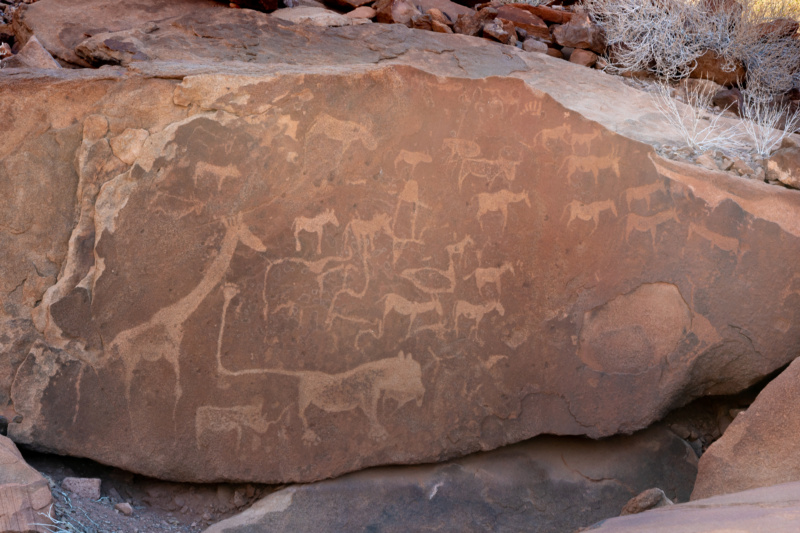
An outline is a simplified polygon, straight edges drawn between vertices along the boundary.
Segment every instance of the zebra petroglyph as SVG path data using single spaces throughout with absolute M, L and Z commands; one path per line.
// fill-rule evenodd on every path
M 469 331 L 476 334 L 480 323 L 485 315 L 491 312 L 496 311 L 500 316 L 504 316 L 505 312 L 504 308 L 500 302 L 496 301 L 481 305 L 473 304 L 466 301 L 458 300 L 455 305 L 454 321 L 456 333 L 457 337 L 459 333 L 459 318 L 463 317 L 467 319 L 476 321 Z
M 513 266 L 509 263 L 505 262 L 500 267 L 482 268 L 478 268 L 471 274 L 470 274 L 462 279 L 466 280 L 474 276 L 479 293 L 481 292 L 484 286 L 491 283 L 495 285 L 498 295 L 501 294 L 501 276 L 507 272 L 515 274 Z
M 503 217 L 503 231 L 506 228 L 508 216 L 508 206 L 512 203 L 524 202 L 529 207 L 531 207 L 529 196 L 527 192 L 513 193 L 508 190 L 502 190 L 492 193 L 481 193 L 477 195 L 478 205 L 477 217 L 482 229 L 483 227 L 482 217 L 487 214 L 493 212 L 500 212 Z
M 566 227 L 569 227 L 573 221 L 577 219 L 585 221 L 593 221 L 594 225 L 592 232 L 596 230 L 599 224 L 600 214 L 604 211 L 611 211 L 616 218 L 618 215 L 615 203 L 610 200 L 601 201 L 585 204 L 577 200 L 572 200 L 565 208 L 563 217 L 569 211 L 570 217 Z
M 299 237 L 300 233 L 304 231 L 317 234 L 317 242 L 316 253 L 321 254 L 321 244 L 325 225 L 330 224 L 338 228 L 339 223 L 332 209 L 329 209 L 312 218 L 308 218 L 303 216 L 297 217 L 294 221 L 292 226 L 296 243 L 296 251 L 301 251 L 302 247 Z

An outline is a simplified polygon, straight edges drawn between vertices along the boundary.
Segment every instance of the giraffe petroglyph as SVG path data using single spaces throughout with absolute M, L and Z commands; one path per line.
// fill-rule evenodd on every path
M 336 227 L 340 226 L 333 209 L 328 209 L 312 218 L 300 216 L 295 219 L 292 226 L 296 243 L 296 251 L 301 251 L 302 247 L 299 237 L 300 233 L 304 231 L 316 234 L 317 238 L 316 254 L 321 254 L 321 244 L 325 225 L 330 224 Z
M 134 372 L 141 360 L 154 361 L 164 358 L 172 367 L 175 374 L 175 403 L 173 407 L 173 413 L 182 394 L 180 382 L 180 349 L 184 333 L 184 324 L 211 292 L 222 280 L 229 267 L 237 246 L 241 242 L 259 252 L 266 252 L 266 247 L 249 229 L 242 219 L 242 214 L 221 220 L 225 230 L 217 255 L 205 271 L 204 276 L 191 292 L 176 302 L 160 309 L 147 322 L 118 333 L 108 344 L 107 355 L 123 362 L 125 375 L 126 399 L 130 402 L 131 387 Z
M 500 212 L 503 217 L 503 231 L 506 228 L 508 215 L 508 206 L 512 203 L 524 202 L 529 207 L 531 207 L 528 192 L 513 193 L 508 190 L 502 190 L 492 193 L 481 193 L 477 195 L 478 205 L 477 217 L 482 229 L 483 227 L 482 217 L 491 212 Z

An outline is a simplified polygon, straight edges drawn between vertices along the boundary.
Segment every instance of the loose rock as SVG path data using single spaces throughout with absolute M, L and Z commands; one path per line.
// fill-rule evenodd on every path
M 555 25 L 550 29 L 555 40 L 559 45 L 589 50 L 601 55 L 605 50 L 606 45 L 604 35 L 601 27 L 593 23 L 587 15 L 583 13 L 574 13 L 569 22 L 559 25 Z
M 89 499 L 96 500 L 101 497 L 101 480 L 98 478 L 86 478 L 66 477 L 62 482 L 61 486 L 63 490 L 74 493 L 78 496 Z

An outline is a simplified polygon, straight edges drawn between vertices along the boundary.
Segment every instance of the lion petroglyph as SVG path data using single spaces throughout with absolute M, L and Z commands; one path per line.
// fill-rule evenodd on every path
M 671 220 L 681 223 L 673 209 L 660 212 L 654 215 L 645 217 L 630 213 L 627 216 L 625 240 L 628 241 L 633 231 L 646 232 L 650 233 L 654 245 L 656 242 L 656 234 L 658 226 Z
M 477 332 L 480 323 L 485 315 L 491 312 L 496 311 L 500 316 L 504 316 L 505 310 L 501 303 L 497 301 L 490 302 L 482 305 L 473 304 L 466 301 L 460 300 L 455 303 L 454 322 L 457 337 L 459 333 L 459 319 L 460 317 L 475 321 L 474 325 L 470 328 L 470 332 Z
M 564 217 L 568 211 L 570 216 L 566 226 L 569 227 L 573 221 L 577 219 L 585 221 L 592 221 L 594 225 L 592 232 L 596 230 L 599 224 L 600 214 L 604 211 L 610 211 L 615 217 L 619 216 L 614 202 L 610 200 L 601 201 L 585 204 L 577 200 L 573 200 L 564 208 Z
M 325 113 L 321 113 L 317 118 L 308 131 L 306 138 L 309 139 L 314 136 L 323 135 L 333 140 L 342 142 L 342 154 L 346 153 L 351 144 L 360 141 L 365 148 L 369 150 L 375 150 L 377 147 L 377 142 L 373 136 L 366 127 L 355 122 L 343 120 L 339 120 Z
M 499 296 L 501 293 L 501 278 L 505 273 L 509 272 L 513 275 L 515 274 L 514 269 L 512 264 L 506 262 L 499 267 L 481 268 L 477 268 L 474 272 L 463 278 L 465 280 L 474 277 L 479 293 L 481 293 L 484 286 L 491 283 L 495 285 Z
M 312 218 L 300 216 L 295 219 L 292 226 L 296 243 L 296 251 L 301 251 L 302 247 L 299 237 L 300 233 L 304 231 L 316 234 L 317 238 L 316 254 L 320 254 L 323 235 L 325 225 L 330 224 L 339 228 L 339 222 L 335 215 L 333 209 L 328 209 Z
M 381 398 L 385 401 L 391 399 L 396 402 L 395 410 L 412 401 L 421 407 L 425 392 L 420 364 L 414 360 L 410 354 L 406 356 L 401 350 L 398 356 L 365 363 L 345 372 L 334 374 L 315 371 L 296 371 L 273 369 L 249 369 L 236 372 L 224 371 L 228 374 L 238 375 L 253 374 L 289 376 L 298 380 L 298 414 L 304 428 L 303 441 L 309 444 L 319 442 L 319 438 L 310 426 L 305 412 L 312 405 L 329 413 L 337 413 L 360 409 L 368 419 L 370 425 L 369 436 L 377 440 L 385 438 L 388 433 L 378 419 L 378 409 Z
M 446 270 L 429 267 L 406 269 L 401 272 L 400 276 L 410 281 L 418 289 L 428 294 L 450 293 L 454 292 L 456 285 L 456 278 L 454 256 L 461 255 L 465 252 L 467 246 L 475 244 L 469 235 L 459 242 L 449 245 L 445 247 L 448 257 L 448 267 Z
M 385 301 L 384 310 L 381 325 L 381 331 L 383 331 L 383 323 L 384 325 L 388 314 L 393 311 L 404 316 L 410 317 L 406 338 L 410 335 L 413 324 L 417 316 L 428 312 L 435 311 L 439 316 L 443 316 L 443 310 L 439 301 L 435 299 L 428 302 L 413 302 L 408 300 L 397 294 L 388 293 L 378 301 Z
M 508 206 L 513 203 L 524 202 L 529 208 L 531 205 L 528 192 L 513 193 L 508 190 L 502 190 L 492 193 L 481 193 L 477 195 L 478 205 L 477 217 L 482 229 L 483 227 L 483 216 L 492 212 L 501 212 L 503 219 L 503 231 L 506 228 L 508 216 Z
M 201 406 L 197 408 L 195 416 L 195 437 L 198 445 L 207 445 L 216 439 L 210 434 L 233 431 L 236 435 L 236 450 L 240 451 L 242 435 L 245 428 L 251 430 L 260 435 L 264 435 L 273 425 L 281 421 L 288 411 L 287 406 L 275 420 L 267 420 L 263 414 L 263 399 L 259 399 L 252 405 L 246 405 L 229 407 Z

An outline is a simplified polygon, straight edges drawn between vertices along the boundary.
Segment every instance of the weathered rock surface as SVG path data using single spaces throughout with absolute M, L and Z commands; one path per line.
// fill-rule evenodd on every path
M 0 435 L 0 531 L 7 533 L 27 533 L 40 532 L 44 533 L 52 530 L 45 526 L 52 523 L 48 518 L 52 498 L 48 483 L 44 477 L 31 467 L 27 465 L 13 442 L 6 437 Z
M 800 360 L 796 360 L 767 386 L 748 409 L 737 416 L 719 440 L 712 444 L 702 457 L 693 499 L 698 499 L 793 481 L 800 481 L 800 415 L 797 408 L 800 403 Z M 786 290 L 787 298 L 793 300 L 796 305 L 800 304 L 800 276 L 787 281 Z
M 633 515 L 606 520 L 585 530 L 594 533 L 738 533 L 753 532 L 778 533 L 793 533 L 800 529 L 800 483 L 788 483 L 780 485 L 709 498 L 660 508 Z
M 330 28 L 285 22 L 255 11 L 195 7 L 186 15 L 143 25 L 94 35 L 75 45 L 88 64 L 122 64 L 94 71 L 6 72 L 0 78 L 0 107 L 9 131 L 0 150 L 0 364 L 0 402 L 24 416 L 9 428 L 16 441 L 175 480 L 311 481 L 374 465 L 436 461 L 523 440 L 542 433 L 599 437 L 645 428 L 669 410 L 700 395 L 737 392 L 793 359 L 800 334 L 800 308 L 785 288 L 800 250 L 799 193 L 659 159 L 645 143 L 675 140 L 646 96 L 602 73 L 477 39 L 375 24 Z M 33 7 L 64 6 L 53 0 L 40 0 L 25 12 L 32 28 Z M 64 17 L 59 24 L 78 32 L 81 18 Z
M 385 532 L 434 531 L 482 532 L 489 531 L 535 531 L 539 533 L 574 531 L 606 517 L 618 515 L 628 499 L 647 488 L 657 486 L 681 501 L 687 501 L 696 471 L 696 456 L 688 445 L 669 431 L 661 428 L 652 428 L 630 437 L 615 437 L 598 442 L 575 438 L 540 437 L 527 442 L 437 465 L 396 468 L 377 468 L 314 484 L 289 487 L 268 496 L 243 513 L 210 527 L 205 533 L 242 533 L 247 531 L 302 532 L 380 531 Z
M 768 179 L 777 181 L 789 187 L 800 189 L 800 148 L 796 147 L 785 147 L 778 150 L 771 156 L 767 162 L 766 169 L 766 175 Z

